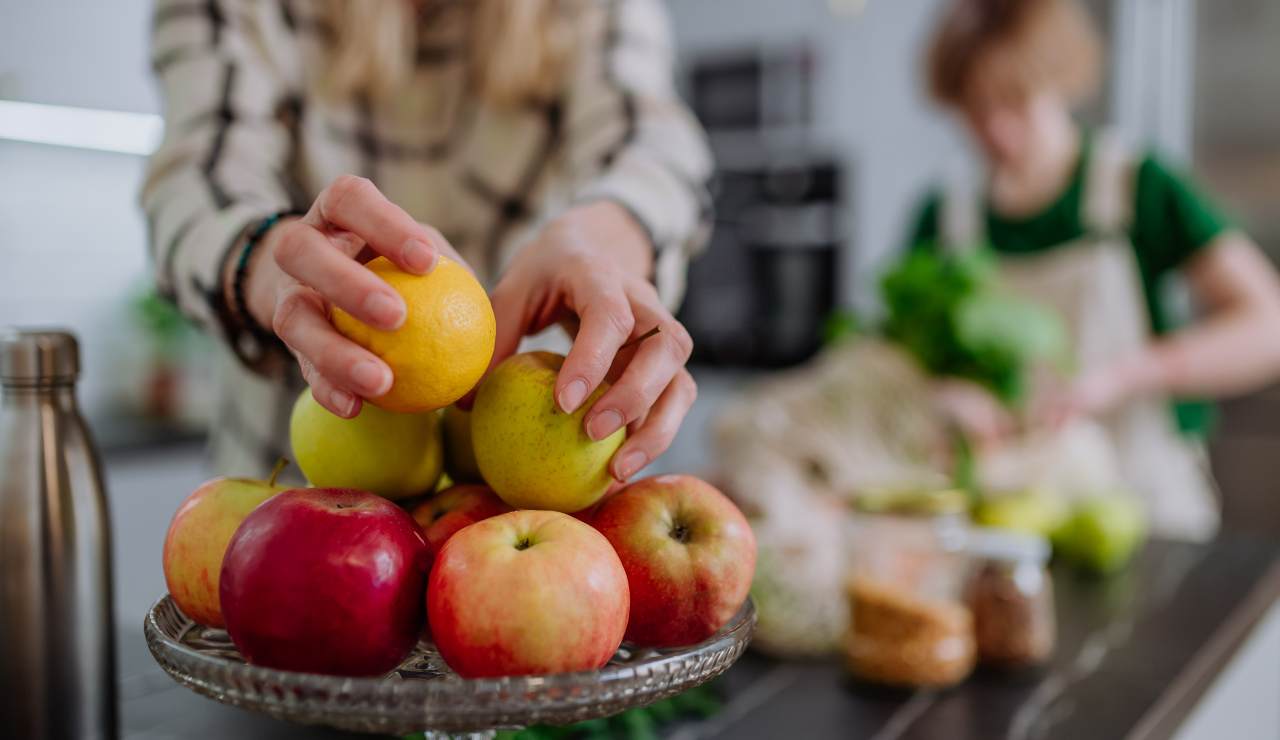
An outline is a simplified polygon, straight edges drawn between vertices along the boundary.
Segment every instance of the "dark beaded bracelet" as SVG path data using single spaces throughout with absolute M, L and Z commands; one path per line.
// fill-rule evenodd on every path
M 275 342 L 276 336 L 266 328 L 261 326 L 249 311 L 245 290 L 245 279 L 251 256 L 265 235 L 285 216 L 295 215 L 291 212 L 280 212 L 263 218 L 251 229 L 241 250 L 235 269 L 232 282 L 232 289 L 235 309 L 244 327 L 257 339 L 265 343 Z

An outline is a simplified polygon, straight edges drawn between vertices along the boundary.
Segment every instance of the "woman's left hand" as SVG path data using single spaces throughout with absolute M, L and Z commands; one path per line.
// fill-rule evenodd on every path
M 685 367 L 693 346 L 689 334 L 661 302 L 648 276 L 652 268 L 651 247 L 646 233 L 619 204 L 603 201 L 574 207 L 550 223 L 514 259 L 491 296 L 498 326 L 494 365 L 515 352 L 522 338 L 561 322 L 575 337 L 555 385 L 555 401 L 566 414 L 576 411 L 604 379 L 613 383 L 584 416 L 585 432 L 596 441 L 627 425 L 629 437 L 612 459 L 609 470 L 616 480 L 625 481 L 667 449 L 696 397 L 696 384 Z
M 1073 380 L 1063 389 L 1048 392 L 1033 401 L 1031 409 L 1032 420 L 1036 425 L 1056 428 L 1075 418 L 1084 417 L 1094 418 L 1103 416 L 1136 397 L 1152 391 L 1156 380 L 1154 362 L 1147 353 L 1139 353 L 1106 366 L 1088 371 Z

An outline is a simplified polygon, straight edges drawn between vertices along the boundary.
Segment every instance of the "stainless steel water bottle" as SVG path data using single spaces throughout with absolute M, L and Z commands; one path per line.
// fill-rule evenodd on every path
M 116 738 L 117 731 L 110 543 L 107 506 L 95 448 L 77 406 L 74 391 L 79 369 L 77 341 L 70 333 L 55 331 L 0 331 L 0 738 L 49 739 Z

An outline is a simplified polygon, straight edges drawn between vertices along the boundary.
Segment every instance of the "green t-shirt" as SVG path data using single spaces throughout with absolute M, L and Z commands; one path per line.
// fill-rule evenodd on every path
M 1129 236 L 1135 252 L 1152 329 L 1159 336 L 1181 324 L 1168 299 L 1167 278 L 1199 250 L 1232 226 L 1219 209 L 1200 193 L 1186 176 L 1174 171 L 1150 153 L 1141 160 L 1136 177 L 1135 204 Z M 1091 140 L 1086 134 L 1074 174 L 1061 196 L 1039 213 L 1025 218 L 1007 218 L 986 207 L 986 233 L 993 249 L 1005 253 L 1031 253 L 1066 245 L 1086 235 L 1081 212 L 1086 169 L 1090 158 Z M 1188 434 L 1204 437 L 1211 429 L 1214 414 L 1212 406 L 1204 401 L 1183 400 L 1174 404 L 1178 427 Z M 927 196 L 911 234 L 909 248 L 924 248 L 938 243 L 940 192 Z

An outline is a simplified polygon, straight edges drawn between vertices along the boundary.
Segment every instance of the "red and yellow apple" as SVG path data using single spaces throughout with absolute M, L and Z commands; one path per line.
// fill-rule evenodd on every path
M 414 647 L 423 624 L 423 596 L 426 580 L 426 543 L 415 521 L 403 509 L 376 494 L 348 489 L 293 489 L 277 495 L 247 516 L 227 547 L 221 574 L 220 596 L 228 634 L 249 663 L 287 670 L 350 676 L 379 675 L 394 669 Z
M 430 558 L 434 558 L 446 541 L 458 531 L 471 524 L 513 510 L 486 486 L 475 484 L 461 484 L 444 490 L 421 503 L 412 510 L 411 514 L 422 530 L 426 541 Z
M 592 524 L 611 542 L 627 573 L 632 606 L 625 639 L 641 646 L 677 646 L 695 644 L 712 636 L 732 618 L 747 597 L 754 571 L 756 548 L 755 538 L 745 517 L 727 497 L 708 483 L 689 475 L 665 475 L 639 480 L 607 499 L 594 514 Z
M 426 597 L 431 631 L 442 657 L 453 670 L 465 677 L 545 674 L 596 669 L 604 665 L 618 649 L 626 628 L 629 602 L 626 572 L 608 541 L 593 528 L 564 513 L 525 509 L 496 516 L 464 528 L 446 541 L 432 568 Z
M 235 478 L 218 478 L 202 484 L 183 501 L 171 520 L 163 547 L 163 569 L 168 591 L 182 612 L 198 623 L 212 627 L 224 627 L 224 621 L 219 602 L 219 579 L 224 553 L 235 531 L 248 514 L 261 503 L 288 488 L 274 483 L 285 463 L 281 460 L 267 481 Z

